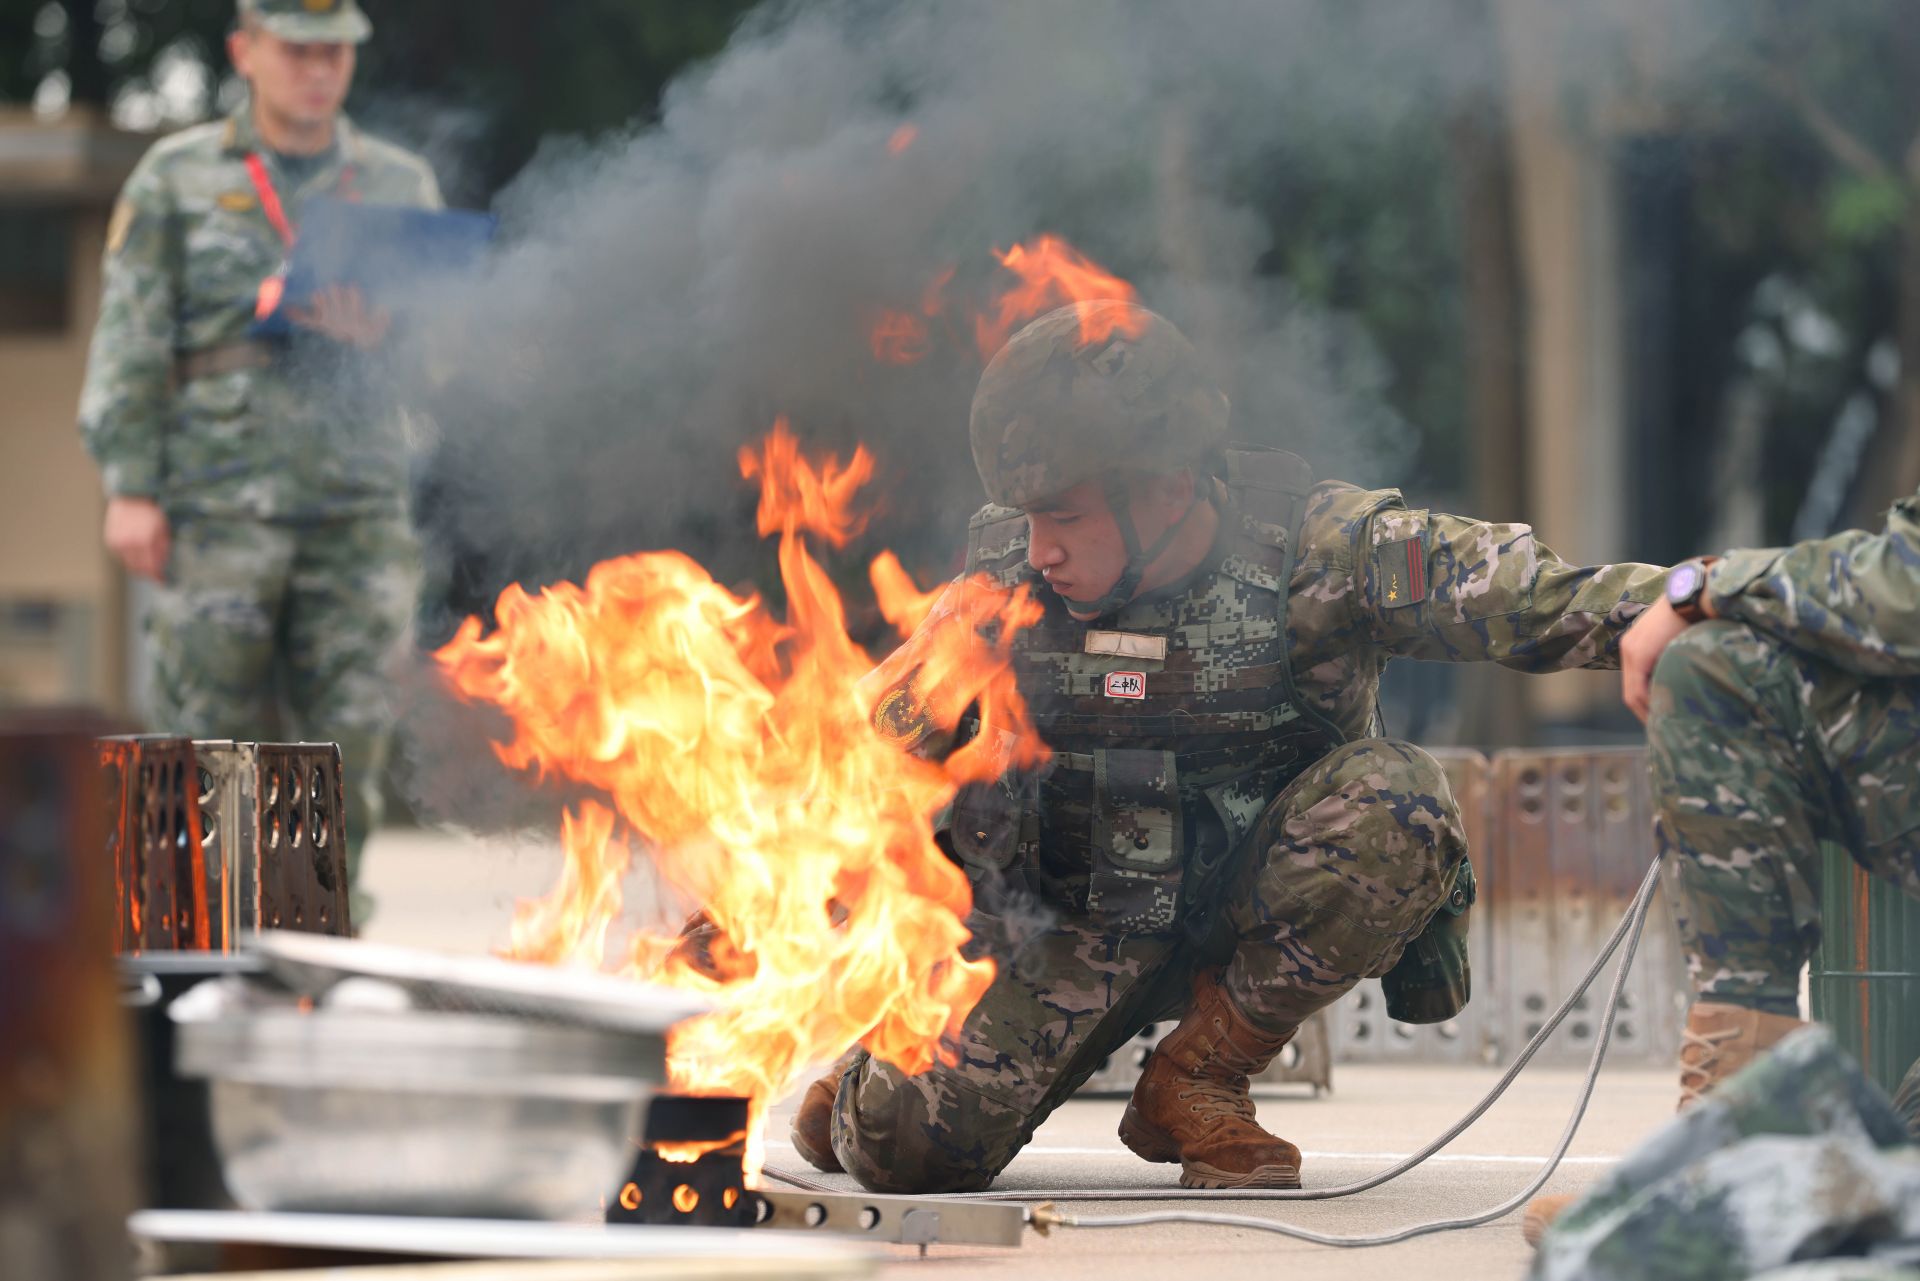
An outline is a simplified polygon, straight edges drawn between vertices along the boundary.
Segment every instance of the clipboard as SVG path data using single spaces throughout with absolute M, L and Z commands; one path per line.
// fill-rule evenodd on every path
M 318 197 L 305 204 L 279 304 L 267 317 L 255 320 L 249 332 L 255 338 L 282 338 L 291 333 L 290 309 L 302 305 L 321 289 L 332 286 L 357 286 L 371 305 L 402 315 L 418 295 L 435 284 L 473 271 L 484 259 L 497 231 L 498 221 L 493 215 L 465 210 L 433 210 Z

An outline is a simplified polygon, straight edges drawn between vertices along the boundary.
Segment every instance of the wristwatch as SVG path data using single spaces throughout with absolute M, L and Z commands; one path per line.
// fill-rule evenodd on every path
M 1666 600 L 1676 613 L 1690 625 L 1704 621 L 1709 617 L 1702 605 L 1708 582 L 1708 568 L 1718 557 L 1703 556 L 1694 558 L 1677 565 L 1670 571 L 1665 590 Z

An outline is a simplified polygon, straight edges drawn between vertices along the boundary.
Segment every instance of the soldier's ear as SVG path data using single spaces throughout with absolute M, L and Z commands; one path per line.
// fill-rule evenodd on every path
M 1180 468 L 1175 470 L 1146 472 L 1132 478 L 1130 489 L 1135 499 L 1170 512 L 1182 510 L 1190 503 L 1198 481 L 1193 468 Z

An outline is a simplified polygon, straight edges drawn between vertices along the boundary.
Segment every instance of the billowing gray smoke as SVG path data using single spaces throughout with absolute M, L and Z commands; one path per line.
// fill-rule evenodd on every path
M 979 494 L 966 442 L 967 405 L 981 366 L 970 315 L 1012 279 L 989 252 L 1052 231 L 1136 285 L 1142 301 L 1177 320 L 1217 365 L 1242 437 L 1300 449 L 1322 474 L 1394 482 L 1402 429 L 1379 395 L 1383 374 L 1365 338 L 1335 318 L 1302 309 L 1267 263 L 1276 179 L 1302 147 L 1339 151 L 1444 101 L 1455 86 L 1447 33 L 1451 5 L 1436 1 L 1362 6 L 1277 0 L 829 0 L 776 6 L 753 17 L 719 58 L 671 87 L 659 126 L 609 141 L 550 149 L 500 199 L 506 248 L 485 276 L 439 310 L 424 384 L 406 390 L 434 424 L 422 514 L 451 612 L 428 617 L 423 642 L 442 640 L 463 610 L 484 609 L 504 584 L 576 577 L 605 556 L 672 545 L 690 552 L 728 583 L 765 574 L 734 452 L 785 413 L 805 442 L 844 449 L 865 440 L 879 456 L 884 513 L 856 558 L 890 544 L 923 576 L 950 570 Z M 413 710 L 415 788 L 428 809 L 480 820 L 473 793 L 446 794 L 475 744 L 448 744 L 447 709 L 426 698 Z M 880 308 L 915 310 L 930 280 L 955 269 L 924 360 L 900 366 L 876 360 L 868 335 Z

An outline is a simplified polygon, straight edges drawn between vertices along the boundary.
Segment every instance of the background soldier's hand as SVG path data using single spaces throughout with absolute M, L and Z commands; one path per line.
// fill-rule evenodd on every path
M 1648 718 L 1651 677 L 1661 655 L 1672 640 L 1690 626 L 1664 598 L 1643 612 L 1621 639 L 1621 661 L 1623 702 L 1644 723 Z
M 161 582 L 170 552 L 170 529 L 166 515 L 157 503 L 146 498 L 112 497 L 107 504 L 103 537 L 108 550 L 134 575 Z
M 369 307 L 361 291 L 354 286 L 328 286 L 315 292 L 306 305 L 289 309 L 289 314 L 294 323 L 332 340 L 364 351 L 373 349 L 383 342 L 391 326 L 391 315 L 384 310 Z

